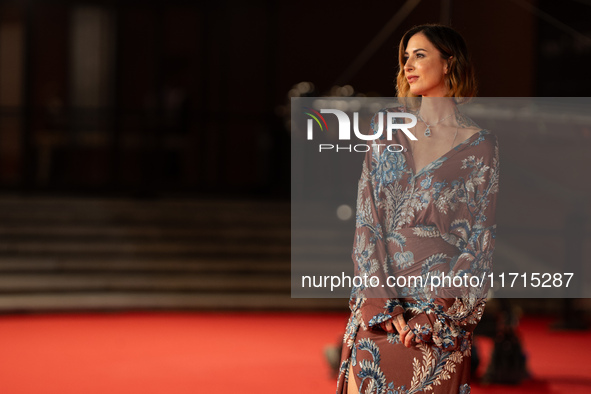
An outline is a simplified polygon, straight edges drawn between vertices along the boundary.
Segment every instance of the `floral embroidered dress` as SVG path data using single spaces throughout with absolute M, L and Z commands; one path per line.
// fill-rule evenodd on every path
M 377 277 L 382 285 L 390 277 L 407 279 L 420 277 L 428 282 L 429 277 L 445 275 L 467 280 L 476 275 L 480 281 L 490 273 L 496 226 L 494 217 L 499 177 L 498 146 L 496 137 L 485 130 L 480 130 L 416 173 L 410 148 L 397 153 L 375 146 L 366 153 L 358 189 L 356 227 L 352 256 L 356 275 Z M 469 393 L 471 334 L 483 314 L 486 289 L 466 286 L 462 289 L 448 285 L 435 288 L 415 285 L 398 281 L 398 287 L 369 286 L 367 281 L 353 288 L 349 304 L 351 313 L 344 338 L 337 394 L 347 393 L 350 364 L 360 393 L 394 394 L 431 393 Z M 391 334 L 382 330 L 379 324 L 402 313 L 413 333 L 423 341 L 408 348 L 400 343 L 398 334 Z M 392 140 L 386 140 L 385 134 L 375 143 L 410 145 L 402 131 L 392 134 Z M 403 112 L 399 107 L 379 112 Z M 371 126 L 376 132 L 375 116 Z

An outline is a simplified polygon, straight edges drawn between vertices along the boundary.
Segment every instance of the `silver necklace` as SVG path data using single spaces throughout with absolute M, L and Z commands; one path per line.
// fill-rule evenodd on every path
M 453 113 L 448 115 L 436 122 L 432 124 L 431 125 L 426 122 L 419 113 L 418 116 L 419 119 L 426 124 L 426 128 L 424 132 L 424 134 L 426 137 L 430 137 L 431 135 L 431 129 L 429 129 L 433 126 L 435 126 L 444 120 L 452 116 L 454 114 Z

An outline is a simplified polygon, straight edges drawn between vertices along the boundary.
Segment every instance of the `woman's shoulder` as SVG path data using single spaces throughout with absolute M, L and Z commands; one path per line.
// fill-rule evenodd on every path
M 470 141 L 473 137 L 478 140 L 482 141 L 487 140 L 492 140 L 497 137 L 495 137 L 490 130 L 484 129 L 476 125 L 475 126 L 465 127 L 461 127 L 458 129 L 459 131 L 457 136 L 459 141 L 466 141 L 466 142 Z
M 488 129 L 478 128 L 475 129 L 479 137 L 480 142 L 488 144 L 494 146 L 498 144 L 498 139 L 496 134 L 492 131 Z
M 478 128 L 473 135 L 466 140 L 471 148 L 471 152 L 481 155 L 493 157 L 498 156 L 498 140 L 496 134 L 491 131 L 487 129 Z
M 470 117 L 463 113 L 458 111 L 455 120 L 462 134 L 462 140 L 473 140 L 473 136 L 475 137 L 471 144 L 475 145 L 489 145 L 493 148 L 497 143 L 497 137 L 493 132 L 480 126 Z

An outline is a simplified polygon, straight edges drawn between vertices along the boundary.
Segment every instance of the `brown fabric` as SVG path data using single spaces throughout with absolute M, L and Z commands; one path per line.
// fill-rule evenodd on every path
M 382 284 L 389 276 L 400 277 L 441 275 L 484 278 L 491 270 L 496 225 L 494 217 L 498 187 L 498 144 L 495 136 L 482 129 L 415 174 L 411 151 L 396 153 L 374 147 L 366 155 L 359 184 L 355 238 L 352 256 L 356 275 L 376 276 Z M 347 393 L 348 366 L 352 363 L 356 381 L 361 393 L 409 394 L 414 393 L 469 393 L 469 375 L 472 332 L 483 314 L 487 284 L 482 281 L 480 286 L 437 288 L 434 293 L 425 286 L 353 288 L 350 303 L 351 314 L 344 338 L 342 358 L 336 393 Z M 425 342 L 408 348 L 399 342 L 398 335 L 385 333 L 378 324 L 402 313 L 416 336 Z M 407 139 L 399 132 L 393 135 L 391 141 L 380 139 L 380 144 L 400 144 L 409 148 Z

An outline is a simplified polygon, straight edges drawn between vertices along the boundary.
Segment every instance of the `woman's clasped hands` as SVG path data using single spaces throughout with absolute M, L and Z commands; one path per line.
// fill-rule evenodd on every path
M 401 343 L 405 345 L 406 347 L 410 347 L 421 342 L 421 340 L 415 336 L 413 332 L 408 325 L 405 320 L 401 313 L 394 318 L 386 321 L 380 324 L 380 327 L 385 331 L 389 333 L 393 333 L 398 332 Z

